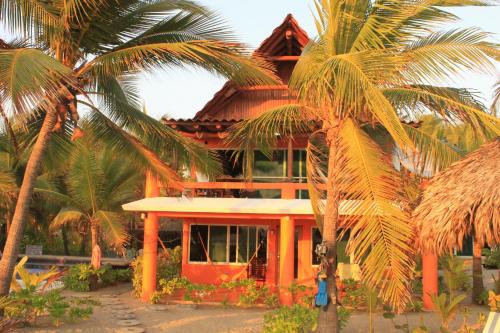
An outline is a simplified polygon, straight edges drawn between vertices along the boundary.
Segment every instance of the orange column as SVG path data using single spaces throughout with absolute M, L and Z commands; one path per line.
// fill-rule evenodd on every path
M 277 257 L 278 255 L 277 250 L 277 246 L 278 242 L 277 237 L 277 226 L 271 224 L 268 231 L 268 258 L 266 276 L 266 283 L 272 286 L 276 286 L 277 282 L 276 275 L 278 266 Z
M 182 245 L 182 268 L 184 271 L 184 266 L 188 264 L 189 259 L 188 255 L 189 251 L 189 222 L 186 220 L 184 220 L 183 223 Z
M 423 254 L 422 257 L 422 265 L 423 273 L 422 271 L 423 289 L 423 297 L 424 309 L 429 310 L 434 309 L 434 305 L 432 301 L 432 295 L 438 295 L 438 259 L 437 255 L 429 254 Z
M 143 268 L 142 289 L 142 293 L 141 297 L 143 301 L 148 302 L 150 301 L 151 297 L 156 290 L 157 253 L 158 233 L 158 216 L 152 212 L 148 212 L 147 217 L 144 222 L 144 233 L 143 256 Z M 149 172 L 147 172 L 146 176 L 145 193 L 145 197 L 155 197 L 159 196 L 158 179 Z
M 279 280 L 280 294 L 279 292 L 280 303 L 284 305 L 292 305 L 293 302 L 292 295 L 289 289 L 294 280 L 294 220 L 287 216 L 280 219 L 280 265 Z
M 314 281 L 313 271 L 312 266 L 312 254 L 311 250 L 312 248 L 311 237 L 312 233 L 311 226 L 307 223 L 303 223 L 302 230 L 299 236 L 298 247 L 298 279 L 300 284 L 308 284 Z

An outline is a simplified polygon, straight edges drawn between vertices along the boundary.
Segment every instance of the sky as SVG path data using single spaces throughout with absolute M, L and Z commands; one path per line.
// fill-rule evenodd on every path
M 156 118 L 166 115 L 172 118 L 190 118 L 205 105 L 220 88 L 226 80 L 199 69 L 191 68 L 187 70 L 178 69 L 158 72 L 151 75 L 145 75 L 141 82 L 141 92 L 149 115 Z M 255 48 L 279 25 L 288 13 L 292 13 L 303 29 L 307 31 L 310 36 L 314 36 L 315 29 L 312 16 L 310 0 L 201 0 L 200 3 L 215 11 L 226 20 L 228 24 L 243 42 Z M 462 19 L 459 23 L 447 26 L 446 28 L 467 27 L 478 27 L 486 31 L 500 35 L 500 7 L 455 8 L 451 11 Z M 491 76 L 481 75 L 470 75 L 457 79 L 456 86 L 477 89 L 483 98 L 485 103 L 490 104 L 493 84 L 498 80 L 493 72 Z M 500 37 L 495 37 L 496 42 Z
M 224 83 L 225 79 L 196 68 L 173 69 L 157 71 L 143 75 L 140 84 L 141 94 L 149 115 L 158 119 L 165 115 L 174 118 L 190 118 L 205 105 Z M 292 13 L 303 29 L 313 36 L 315 30 L 311 10 L 311 0 L 198 0 L 198 2 L 217 12 L 234 32 L 241 42 L 248 44 L 252 49 L 257 47 L 283 20 L 288 13 Z M 500 35 L 500 6 L 495 7 L 479 7 L 457 8 L 451 11 L 463 20 L 457 24 L 447 26 L 446 28 L 465 27 L 475 26 L 492 33 Z M 481 93 L 485 103 L 490 104 L 493 83 L 499 79 L 498 74 L 493 72 L 491 76 L 479 75 L 469 75 L 465 77 L 457 78 L 456 87 L 475 88 Z M 495 41 L 499 41 L 500 37 L 495 37 Z

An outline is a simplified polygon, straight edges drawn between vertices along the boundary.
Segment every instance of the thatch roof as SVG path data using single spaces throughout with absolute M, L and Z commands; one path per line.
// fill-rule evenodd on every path
M 439 254 L 457 248 L 461 248 L 464 237 L 468 235 L 475 235 L 479 242 L 494 246 L 500 244 L 500 136 L 489 143 L 485 144 L 462 160 L 455 163 L 433 177 L 424 191 L 421 202 L 414 212 L 414 220 L 417 230 L 418 244 L 423 251 Z

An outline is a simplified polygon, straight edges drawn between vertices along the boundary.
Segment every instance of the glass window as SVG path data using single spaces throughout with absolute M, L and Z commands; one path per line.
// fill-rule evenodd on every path
M 306 179 L 307 172 L 306 167 L 306 150 L 293 150 L 293 164 L 292 168 L 293 172 L 293 177 L 297 179 L 304 180 Z
M 266 227 L 223 225 L 191 225 L 190 240 L 190 251 L 189 260 L 192 262 L 208 262 L 207 257 L 207 252 L 211 262 L 218 263 L 246 263 L 252 258 L 257 257 L 267 262 L 267 233 L 268 229 Z
M 343 238 L 337 242 L 337 257 L 338 263 L 350 263 L 350 259 L 346 252 L 346 248 L 349 237 L 349 230 L 343 236 Z M 319 265 L 320 263 L 315 252 L 316 245 L 322 243 L 322 237 L 319 228 L 314 227 L 312 231 L 312 265 Z M 339 234 L 341 231 L 339 229 Z
M 248 234 L 248 227 L 244 227 L 240 226 L 239 228 L 238 226 L 238 261 L 239 263 L 243 263 L 247 262 L 249 249 L 248 248 L 249 241 L 248 240 L 249 235 Z
M 210 226 L 209 243 L 209 252 L 210 258 L 212 262 L 227 262 L 227 246 L 228 226 Z
M 237 248 L 237 227 L 235 226 L 230 226 L 229 245 L 229 261 L 232 262 L 236 262 Z
M 287 161 L 287 151 L 283 150 L 277 150 L 273 152 L 272 159 L 269 159 L 266 155 L 259 151 L 255 151 L 254 159 L 253 178 L 259 179 L 274 178 L 286 178 L 287 174 L 286 159 Z
M 195 262 L 207 262 L 207 255 L 208 233 L 208 226 L 204 225 L 191 225 L 190 240 L 190 255 L 189 260 Z

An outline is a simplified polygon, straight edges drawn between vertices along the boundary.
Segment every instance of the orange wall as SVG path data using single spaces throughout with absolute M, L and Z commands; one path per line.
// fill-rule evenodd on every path
M 189 224 L 259 225 L 263 225 L 268 226 L 268 256 L 267 263 L 266 284 L 274 286 L 279 279 L 279 264 L 278 260 L 279 242 L 279 219 L 274 220 L 228 219 L 188 219 L 184 221 L 183 228 L 183 245 L 182 268 L 182 275 L 195 283 L 220 283 L 224 281 L 246 278 L 246 265 L 229 264 L 189 263 L 188 251 L 189 247 Z M 298 247 L 298 277 L 297 282 L 300 284 L 310 284 L 314 283 L 315 272 L 311 264 L 311 251 L 312 247 L 311 228 L 315 225 L 315 221 L 311 220 L 295 220 L 296 228 L 300 228 Z

